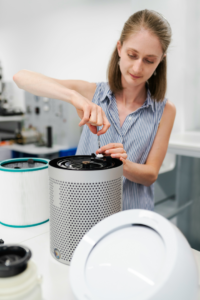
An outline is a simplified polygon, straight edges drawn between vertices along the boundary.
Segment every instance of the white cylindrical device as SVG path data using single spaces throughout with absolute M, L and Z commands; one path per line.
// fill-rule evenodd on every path
M 98 158 L 93 154 L 90 156 L 72 156 L 55 159 L 49 162 L 50 190 L 50 251 L 53 257 L 65 264 L 70 264 L 73 253 L 78 244 L 86 232 L 99 222 L 105 218 L 122 210 L 122 185 L 123 165 L 120 160 L 109 157 Z
M 29 260 L 31 257 L 31 251 L 27 247 L 18 245 L 4 245 L 0 247 L 0 299 L 5 300 L 42 300 L 41 281 L 41 276 L 38 275 L 37 267 L 33 261 Z
M 0 162 L 0 178 L 1 186 L 0 209 L 0 224 L 12 227 L 28 227 L 38 225 L 47 222 L 49 219 L 49 189 L 48 166 L 49 160 L 37 158 L 20 158 L 16 159 L 13 159 Z

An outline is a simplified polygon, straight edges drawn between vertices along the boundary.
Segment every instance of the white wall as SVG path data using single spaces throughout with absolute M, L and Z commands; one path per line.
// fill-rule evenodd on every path
M 200 119 L 199 115 L 200 109 L 200 96 L 199 98 L 200 90 L 200 44 L 199 40 L 200 32 L 200 21 L 198 20 L 200 13 L 200 1 L 196 0 L 169 0 L 165 1 L 155 0 L 139 0 L 141 1 L 132 0 L 132 11 L 134 12 L 145 8 L 155 10 L 161 13 L 169 22 L 172 28 L 172 42 L 169 48 L 168 55 L 168 84 L 167 97 L 176 105 L 177 113 L 175 122 L 174 131 L 194 130 L 200 128 Z
M 49 76 L 60 78 L 82 79 L 95 82 L 106 80 L 106 69 L 112 51 L 121 31 L 123 25 L 127 18 L 135 11 L 146 8 L 156 10 L 164 15 L 171 24 L 173 35 L 173 39 L 168 54 L 168 85 L 167 96 L 177 106 L 177 114 L 174 131 L 190 130 L 200 128 L 200 102 L 199 98 L 200 90 L 200 61 L 199 57 L 200 49 L 200 22 L 198 18 L 200 10 L 200 1 L 195 0 L 120 0 L 29 0 L 0 0 L 0 59 L 3 65 L 5 79 L 10 81 L 15 73 L 21 69 L 28 69 L 43 73 Z M 23 107 L 22 91 L 15 87 L 15 101 Z
M 81 79 L 96 82 L 106 80 L 106 72 L 107 66 L 110 56 L 119 37 L 123 24 L 130 15 L 131 7 L 131 2 L 126 0 L 120 1 L 108 1 L 67 0 L 0 0 L 0 59 L 2 62 L 4 70 L 4 79 L 11 80 L 13 75 L 21 69 L 28 69 L 46 74 L 46 75 L 58 78 Z M 16 101 L 23 107 L 22 91 L 15 87 Z

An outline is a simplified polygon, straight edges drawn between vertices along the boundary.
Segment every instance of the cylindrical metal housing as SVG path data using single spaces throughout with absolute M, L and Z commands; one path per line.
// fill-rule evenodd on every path
M 121 161 L 117 159 L 94 159 L 94 156 L 72 156 L 52 160 L 49 164 L 50 188 L 50 250 L 53 257 L 65 264 L 70 264 L 74 250 L 86 232 L 103 219 L 122 210 L 122 185 L 123 165 Z M 76 159 L 80 161 L 77 164 Z M 82 158 L 82 164 L 79 163 Z

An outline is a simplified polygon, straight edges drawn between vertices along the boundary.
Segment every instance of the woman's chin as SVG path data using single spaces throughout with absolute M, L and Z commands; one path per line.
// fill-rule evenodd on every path
M 138 80 L 131 79 L 133 78 L 128 78 L 126 81 L 126 86 L 135 87 L 142 85 L 140 84 L 145 84 L 145 81 L 140 78 L 136 79 Z
M 146 85 L 145 84 L 144 78 L 136 78 L 130 77 L 132 76 L 128 73 L 129 74 L 124 75 L 126 76 L 122 75 L 122 85 L 125 89 L 127 87 L 132 88 L 140 86 L 142 84 Z

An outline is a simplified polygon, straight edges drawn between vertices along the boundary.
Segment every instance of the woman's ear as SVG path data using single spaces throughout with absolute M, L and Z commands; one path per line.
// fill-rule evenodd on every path
M 161 59 L 161 62 L 166 56 L 166 54 L 164 54 Z
M 118 41 L 117 44 L 117 49 L 119 57 L 121 57 L 121 46 L 122 46 L 120 41 Z

